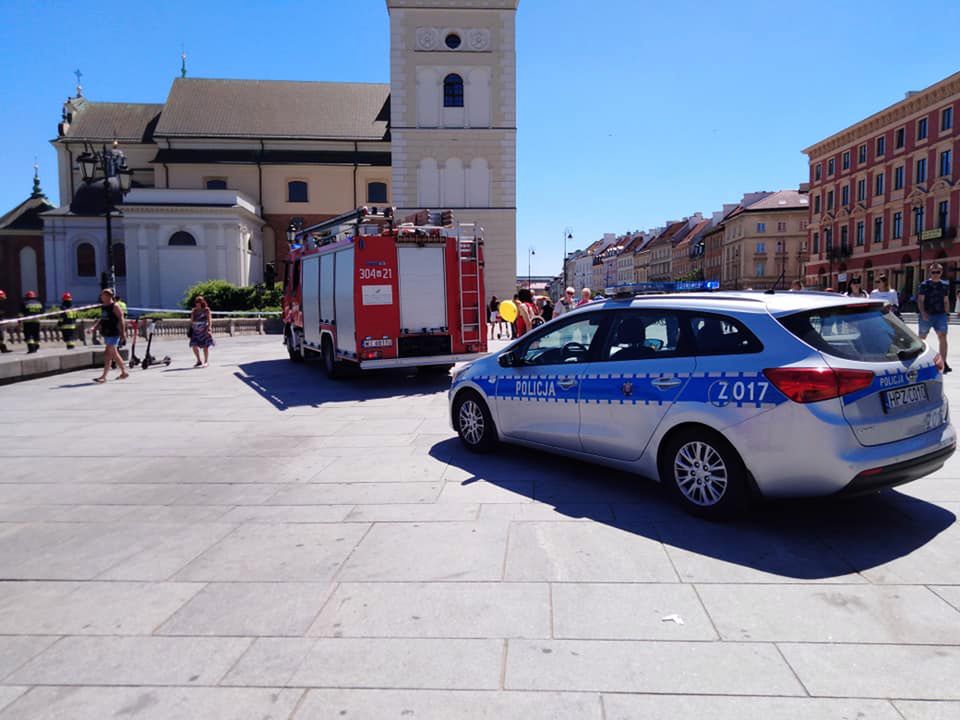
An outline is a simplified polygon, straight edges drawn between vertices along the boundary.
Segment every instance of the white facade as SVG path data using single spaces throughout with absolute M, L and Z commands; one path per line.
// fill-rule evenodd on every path
M 391 26 L 391 126 L 393 198 L 401 214 L 421 208 L 451 208 L 463 222 L 475 222 L 483 227 L 486 247 L 486 295 L 509 297 L 515 292 L 516 260 L 516 85 L 515 18 L 518 0 L 448 0 L 426 3 L 421 0 L 387 0 Z

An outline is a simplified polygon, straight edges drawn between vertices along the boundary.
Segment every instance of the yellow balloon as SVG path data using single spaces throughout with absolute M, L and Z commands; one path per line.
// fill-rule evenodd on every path
M 503 300 L 499 306 L 499 314 L 505 321 L 513 323 L 516 319 L 518 314 L 517 306 L 510 300 Z

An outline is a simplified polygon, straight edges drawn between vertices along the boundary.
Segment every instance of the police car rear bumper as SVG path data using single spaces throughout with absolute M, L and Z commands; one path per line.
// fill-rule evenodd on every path
M 446 355 L 370 360 L 363 360 L 359 362 L 360 369 L 378 369 L 408 367 L 417 367 L 439 365 L 449 365 L 471 361 L 484 357 L 485 353 L 471 353 L 467 354 Z
M 846 486 L 836 494 L 840 496 L 853 496 L 903 484 L 921 478 L 938 470 L 945 464 L 946 460 L 954 454 L 956 447 L 955 443 L 945 448 L 897 463 L 861 472 Z

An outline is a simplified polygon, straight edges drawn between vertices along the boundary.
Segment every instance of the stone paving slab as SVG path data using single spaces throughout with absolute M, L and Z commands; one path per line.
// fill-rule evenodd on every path
M 899 700 L 893 703 L 902 716 L 903 720 L 953 720 L 960 716 L 960 702 L 913 701 Z
M 743 720 L 747 719 L 784 720 L 902 720 L 894 706 L 886 701 L 855 699 L 824 699 L 769 697 L 742 697 L 609 694 L 603 696 L 605 720 L 703 720 Z

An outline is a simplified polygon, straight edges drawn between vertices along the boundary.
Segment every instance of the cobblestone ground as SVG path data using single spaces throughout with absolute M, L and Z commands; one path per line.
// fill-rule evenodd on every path
M 170 346 L 175 364 L 96 387 L 90 370 L 0 388 L 0 719 L 41 719 L 424 718 L 838 719 L 942 720 L 960 717 L 960 457 L 929 478 L 864 500 L 771 505 L 734 524 L 707 524 L 677 512 L 653 482 L 517 448 L 482 458 L 461 451 L 446 420 L 446 378 L 393 373 L 331 383 L 316 365 L 293 365 L 274 337 L 222 340 L 208 369 L 194 370 L 183 345 Z M 946 379 L 954 408 L 960 408 L 960 378 Z

